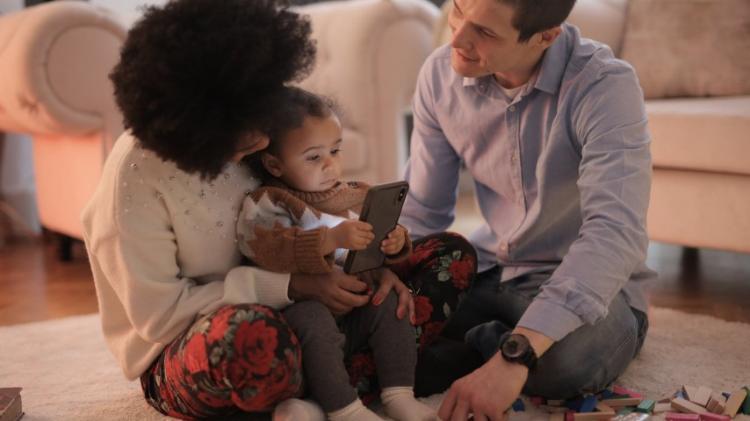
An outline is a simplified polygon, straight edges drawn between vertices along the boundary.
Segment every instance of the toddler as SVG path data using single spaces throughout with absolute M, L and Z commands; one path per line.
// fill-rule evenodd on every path
M 270 143 L 268 148 L 249 157 L 250 164 L 263 181 L 263 185 L 245 198 L 238 222 L 238 238 L 242 253 L 260 267 L 271 271 L 297 273 L 324 273 L 332 270 L 333 265 L 342 264 L 347 250 L 363 250 L 374 238 L 371 225 L 357 220 L 368 188 L 364 182 L 341 182 L 341 159 L 342 127 L 329 102 L 320 97 L 296 87 L 287 87 L 276 106 L 278 113 L 268 132 Z M 415 333 L 407 318 L 399 320 L 396 316 L 397 298 L 392 291 L 382 303 L 371 303 L 336 318 L 322 303 L 311 301 L 297 302 L 284 310 L 283 315 L 301 342 L 304 376 L 311 395 L 321 406 L 331 420 L 380 420 L 378 416 L 363 405 L 350 383 L 344 363 L 345 356 L 369 344 L 373 351 L 377 373 L 382 390 L 381 396 L 387 415 L 398 420 L 419 421 L 436 419 L 435 411 L 414 398 L 413 389 L 416 360 Z M 380 245 L 387 258 L 386 265 L 408 258 L 411 246 L 406 230 L 398 225 Z M 367 278 L 376 282 L 397 276 L 386 267 L 367 274 Z

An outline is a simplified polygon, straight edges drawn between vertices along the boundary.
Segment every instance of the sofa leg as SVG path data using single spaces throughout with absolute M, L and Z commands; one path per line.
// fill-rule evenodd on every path
M 75 240 L 71 237 L 63 234 L 58 234 L 58 256 L 59 260 L 65 262 L 69 262 L 73 260 L 73 245 Z

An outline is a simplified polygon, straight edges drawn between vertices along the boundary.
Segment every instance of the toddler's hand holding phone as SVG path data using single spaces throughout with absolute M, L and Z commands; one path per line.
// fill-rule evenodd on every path
M 388 235 L 381 243 L 381 250 L 384 254 L 389 255 L 394 255 L 399 253 L 403 249 L 405 242 L 406 230 L 402 226 L 398 225 Z
M 331 239 L 334 248 L 343 248 L 351 250 L 364 250 L 374 238 L 373 227 L 369 224 L 365 222 L 354 220 L 349 220 L 341 223 L 335 227 L 330 229 L 326 240 Z

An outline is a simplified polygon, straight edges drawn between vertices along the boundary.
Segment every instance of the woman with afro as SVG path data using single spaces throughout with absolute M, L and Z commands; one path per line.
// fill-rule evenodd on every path
M 107 160 L 98 189 L 83 213 L 85 240 L 94 276 L 105 338 L 128 380 L 140 379 L 147 402 L 163 414 L 186 419 L 220 417 L 239 412 L 264 412 L 301 393 L 302 377 L 299 343 L 277 310 L 294 300 L 316 299 L 339 313 L 367 303 L 368 297 L 353 292 L 367 290 L 367 285 L 338 271 L 326 276 L 277 274 L 242 265 L 235 237 L 235 221 L 244 196 L 260 184 L 239 160 L 269 144 L 265 132 L 274 114 L 274 98 L 286 83 L 303 78 L 314 64 L 315 51 L 309 21 L 270 0 L 175 0 L 162 7 L 150 7 L 130 31 L 111 76 L 127 130 L 115 144 Z M 320 410 L 304 401 L 289 400 L 285 410 L 295 419 L 306 419 Z M 404 294 L 402 306 L 411 298 Z

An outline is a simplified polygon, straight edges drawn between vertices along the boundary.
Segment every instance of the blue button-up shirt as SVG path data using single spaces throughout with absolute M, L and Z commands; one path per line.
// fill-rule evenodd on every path
M 656 275 L 645 266 L 647 247 L 646 219 L 651 177 L 650 140 L 641 89 L 631 65 L 615 58 L 608 46 L 580 37 L 578 28 L 565 23 L 560 37 L 546 50 L 538 70 L 521 92 L 511 102 L 492 76 L 468 79 L 455 73 L 450 64 L 450 45 L 439 48 L 427 60 L 420 73 L 413 106 L 414 118 L 410 160 L 405 174 L 411 188 L 400 220 L 417 237 L 447 229 L 454 219 L 459 169 L 463 163 L 473 178 L 484 224 L 469 237 L 478 251 L 480 272 L 498 264 L 503 267 L 501 282 L 532 272 L 554 271 L 518 324 L 558 340 L 585 323 L 593 324 L 607 315 L 609 303 L 621 290 L 632 307 L 645 311 L 647 305 L 642 284 Z

